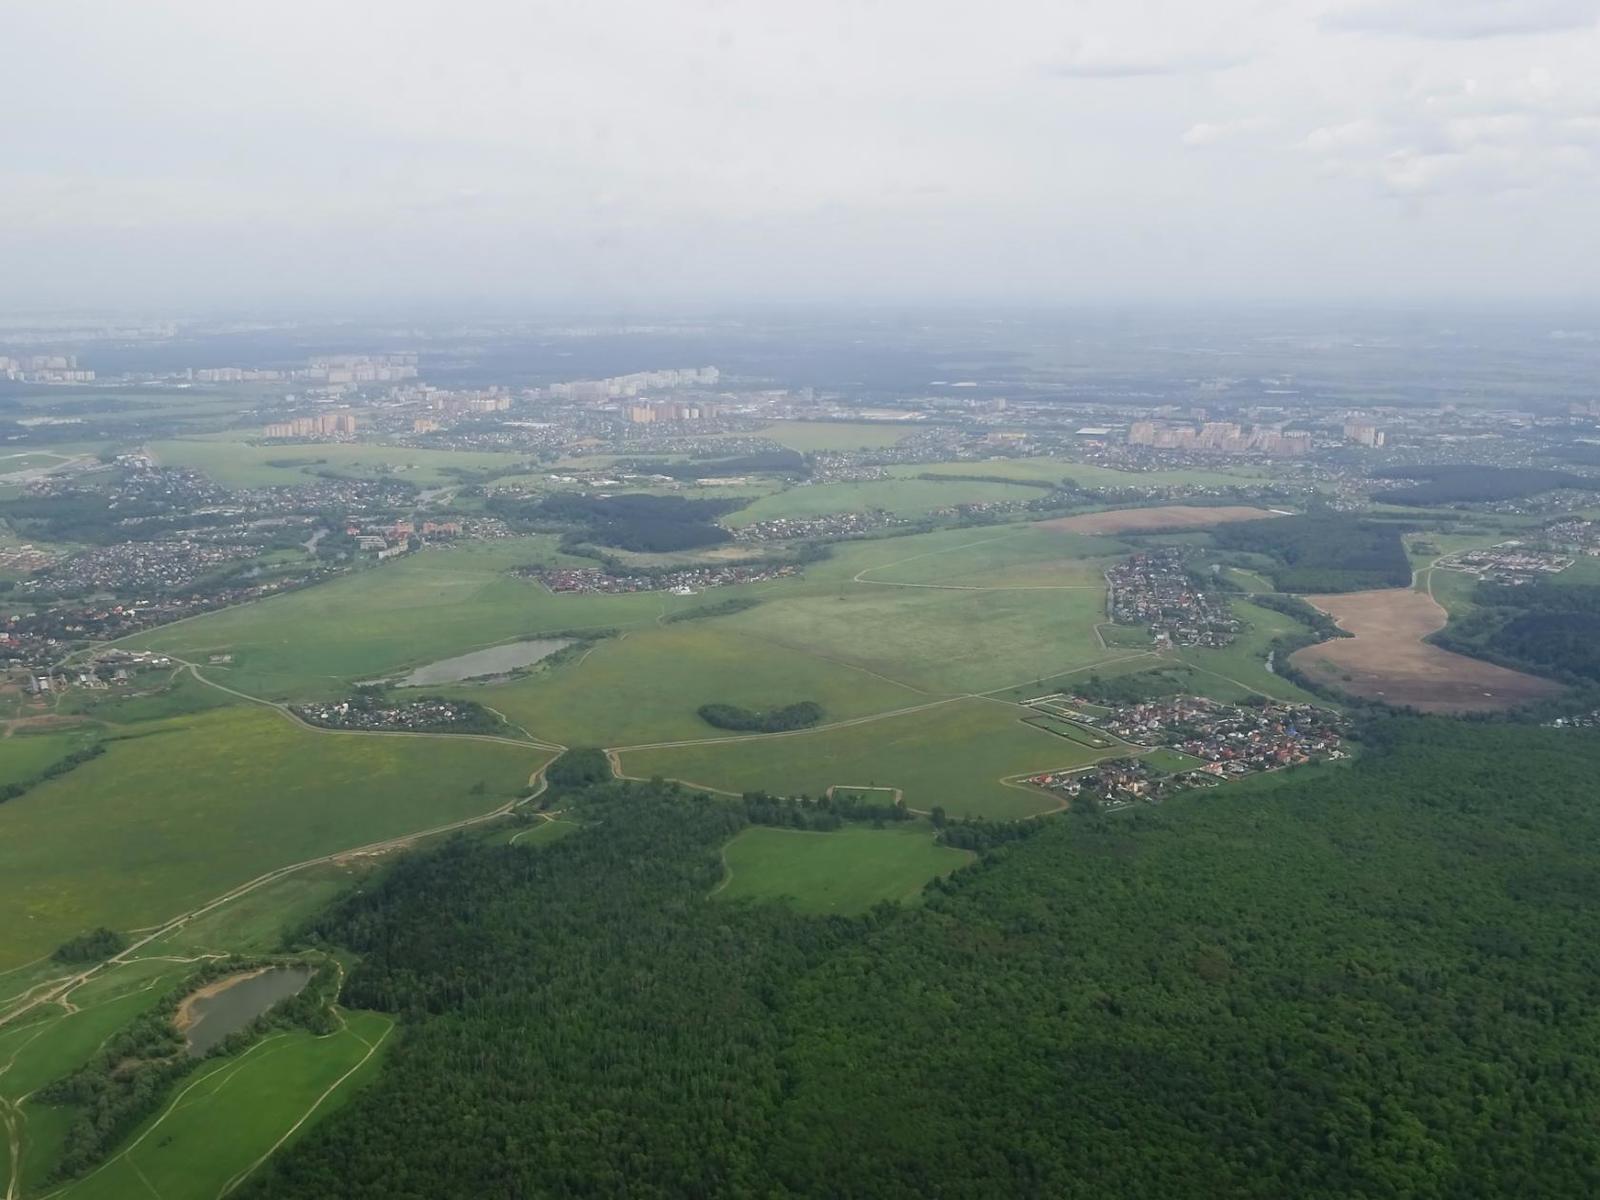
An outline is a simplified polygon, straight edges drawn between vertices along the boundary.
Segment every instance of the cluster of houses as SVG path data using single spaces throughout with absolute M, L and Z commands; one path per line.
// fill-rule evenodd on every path
M 1182 549 L 1168 548 L 1132 555 L 1105 572 L 1108 588 L 1107 609 L 1114 623 L 1148 626 L 1157 645 L 1220 647 L 1230 644 L 1237 635 L 1240 625 L 1224 595 L 1201 588 L 1188 569 Z
M 1438 564 L 1442 568 L 1463 572 L 1472 575 L 1481 581 L 1516 586 L 1556 574 L 1571 566 L 1574 560 L 1570 555 L 1553 553 L 1533 548 L 1520 541 L 1510 540 L 1488 548 L 1462 551 L 1441 559 Z
M 59 667 L 29 673 L 23 689 L 30 695 L 41 696 L 77 688 L 104 690 L 130 682 L 141 670 L 170 668 L 175 664 L 167 656 L 150 652 L 128 651 L 113 648 L 103 651 L 85 664 L 71 667 Z
M 463 532 L 460 522 L 426 520 L 419 524 L 409 520 L 398 520 L 382 524 L 364 523 L 351 519 L 346 522 L 345 533 L 355 540 L 358 550 L 365 552 L 375 552 L 378 559 L 383 560 L 407 553 L 418 542 L 429 539 L 435 540 L 459 537 Z
M 581 568 L 577 569 L 534 567 L 517 568 L 514 573 L 522 577 L 536 580 L 555 593 L 611 594 L 656 591 L 667 591 L 675 595 L 691 595 L 703 590 L 726 585 L 755 583 L 800 574 L 801 566 L 786 563 L 747 566 L 731 565 L 697 567 L 656 574 L 612 574 L 600 568 Z
M 1108 803 L 1130 803 L 1136 800 L 1157 800 L 1169 792 L 1301 764 L 1347 757 L 1337 715 L 1308 704 L 1228 705 L 1199 696 L 1179 695 L 1097 712 L 1094 706 L 1076 697 L 1063 697 L 1064 705 L 1077 710 L 1074 719 L 1143 750 L 1164 748 L 1193 760 L 1193 766 L 1164 773 L 1144 759 L 1133 757 L 1104 762 L 1084 770 L 1050 772 L 1030 777 L 1029 783 L 1073 797 L 1085 793 Z
M 292 711 L 304 721 L 321 727 L 352 730 L 429 731 L 443 728 L 482 725 L 484 710 L 477 704 L 433 698 L 399 704 L 359 698 L 332 703 L 310 703 L 292 706 Z

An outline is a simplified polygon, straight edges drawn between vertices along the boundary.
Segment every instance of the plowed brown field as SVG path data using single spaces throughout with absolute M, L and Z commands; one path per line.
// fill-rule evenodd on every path
M 1550 696 L 1562 690 L 1557 683 L 1438 648 L 1422 639 L 1446 625 L 1447 613 L 1432 597 L 1407 587 L 1304 597 L 1307 601 L 1328 614 L 1355 637 L 1338 638 L 1299 650 L 1289 661 L 1313 679 L 1353 695 L 1434 713 L 1454 713 L 1505 709 Z

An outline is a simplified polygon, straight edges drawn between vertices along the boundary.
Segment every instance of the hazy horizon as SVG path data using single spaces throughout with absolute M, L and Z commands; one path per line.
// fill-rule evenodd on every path
M 155 9 L 89 1 L 11 11 L 8 85 L 15 117 L 0 136 L 0 310 L 464 307 L 639 311 L 765 303 L 1069 306 L 1105 302 L 1535 305 L 1599 301 L 1600 0 L 1296 0 L 1286 3 L 1052 5 L 1026 0 L 984 10 L 948 3 L 654 6 L 620 0 L 577 6 L 396 0 L 376 20 L 345 5 L 218 6 L 178 0 Z

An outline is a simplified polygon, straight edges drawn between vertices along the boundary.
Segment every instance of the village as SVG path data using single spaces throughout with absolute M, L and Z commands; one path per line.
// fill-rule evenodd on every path
M 1141 753 L 1074 770 L 1041 773 L 1027 778 L 1029 783 L 1071 798 L 1086 796 L 1116 808 L 1139 801 L 1158 802 L 1172 792 L 1293 766 L 1348 757 L 1339 718 L 1330 711 L 1308 704 L 1231 705 L 1189 694 L 1107 709 L 1066 693 L 1027 700 L 1027 706 L 1061 723 L 1081 727 L 1083 745 L 1092 734 L 1111 735 Z
M 354 698 L 334 703 L 308 703 L 291 706 L 291 713 L 308 723 L 326 728 L 349 730 L 418 732 L 438 731 L 461 732 L 494 730 L 499 724 L 488 711 L 474 702 L 436 698 L 426 698 L 397 704 L 388 701 L 381 696 L 358 693 Z
M 1521 541 L 1511 540 L 1486 548 L 1461 551 L 1442 558 L 1437 565 L 1441 568 L 1468 574 L 1483 582 L 1517 586 L 1557 574 L 1571 566 L 1575 559 L 1569 555 L 1549 552 L 1533 548 Z
M 691 595 L 706 589 L 727 585 L 756 583 L 800 574 L 801 566 L 792 563 L 744 566 L 732 565 L 687 568 L 658 574 L 612 574 L 601 568 L 562 568 L 526 567 L 514 569 L 513 574 L 540 582 L 553 593 L 612 594 L 657 591 L 667 591 L 675 595 Z
M 1134 555 L 1106 571 L 1108 612 L 1116 624 L 1147 625 L 1157 646 L 1182 646 L 1223 647 L 1233 642 L 1240 625 L 1224 596 L 1201 588 L 1189 570 L 1181 548 L 1168 548 Z

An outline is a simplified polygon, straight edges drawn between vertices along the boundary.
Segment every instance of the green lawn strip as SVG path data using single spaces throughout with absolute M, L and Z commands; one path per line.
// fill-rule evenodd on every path
M 914 902 L 928 881 L 958 868 L 973 857 L 970 853 L 936 845 L 930 827 L 919 821 L 875 829 L 853 824 L 832 832 L 818 833 L 757 826 L 741 831 L 723 850 L 729 875 L 716 894 L 719 899 L 787 899 L 804 911 L 848 915 L 863 912 L 879 901 Z

